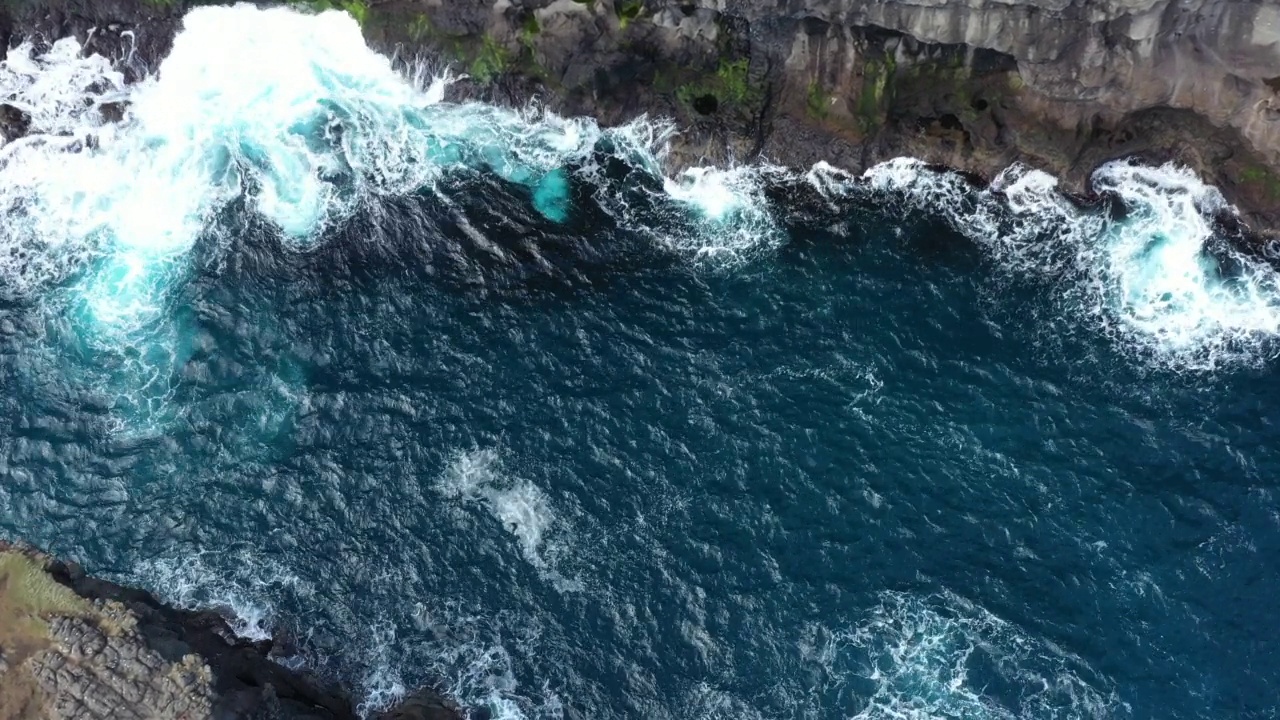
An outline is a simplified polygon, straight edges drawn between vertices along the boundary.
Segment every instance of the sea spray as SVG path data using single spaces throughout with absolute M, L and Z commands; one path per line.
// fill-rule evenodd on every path
M 119 580 L 150 588 L 166 603 L 185 609 L 215 609 L 225 614 L 234 632 L 241 637 L 252 640 L 265 640 L 271 638 L 276 620 L 274 606 L 284 594 L 308 597 L 315 592 L 313 587 L 275 559 L 263 556 L 249 549 L 223 551 L 205 551 L 171 554 L 142 562 Z
M 424 639 L 423 653 L 431 674 L 446 683 L 449 694 L 468 706 L 484 708 L 494 720 L 558 720 L 566 716 L 561 699 L 551 687 L 545 685 L 539 689 L 523 688 L 517 680 L 512 650 L 522 655 L 537 654 L 541 631 L 538 618 L 521 618 L 517 621 L 502 617 L 490 617 L 465 609 L 456 603 L 448 602 L 431 606 L 419 604 L 414 610 L 413 623 Z
M 940 213 L 958 230 L 986 249 L 1002 271 L 1021 277 L 1046 279 L 1058 286 L 1058 318 L 1092 318 L 1095 327 L 1144 360 L 1171 368 L 1209 371 L 1224 365 L 1256 365 L 1275 355 L 1280 327 L 1280 276 L 1272 266 L 1216 238 L 1212 219 L 1217 213 L 1233 211 L 1217 190 L 1204 184 L 1189 171 L 1172 164 L 1152 168 L 1121 160 L 1101 166 L 1092 177 L 1095 189 L 1118 198 L 1125 211 L 1114 216 L 1101 207 L 1078 207 L 1061 194 L 1053 177 L 1018 164 L 1007 169 L 986 188 L 976 187 L 956 173 L 935 170 L 916 160 L 899 159 L 876 166 L 856 180 L 824 167 L 810 172 L 808 181 L 828 198 L 868 191 L 925 213 Z
M 953 717 L 980 720 L 1014 720 L 1021 717 L 1054 720 L 1093 720 L 1127 716 L 1129 711 L 1086 662 L 1047 641 L 1031 635 L 973 603 L 949 592 L 927 597 L 898 592 L 885 592 L 854 627 L 833 632 L 811 628 L 803 645 L 808 658 L 819 665 L 834 688 L 859 687 L 853 696 L 863 698 L 857 720 L 889 718 L 918 719 Z
M 55 285 L 70 274 L 80 275 L 75 293 L 99 326 L 130 331 L 157 321 L 172 287 L 184 279 L 191 250 L 197 241 L 226 245 L 215 216 L 229 202 L 242 196 L 290 242 L 305 248 L 376 197 L 402 195 L 431 187 L 447 173 L 489 172 L 528 190 L 531 204 L 551 222 L 564 222 L 573 211 L 570 193 L 573 178 L 595 181 L 596 154 L 603 151 L 656 174 L 668 126 L 643 120 L 606 131 L 589 119 L 568 119 L 534 108 L 512 110 L 481 104 L 443 102 L 448 75 L 409 81 L 366 45 L 355 21 L 342 12 L 303 14 L 290 9 L 243 6 L 193 8 L 157 74 L 129 89 L 105 58 L 83 55 L 74 39 L 61 40 L 42 56 L 26 45 L 13 49 L 0 69 L 0 88 L 33 116 L 32 135 L 5 148 L 0 205 L 10 218 L 2 241 L 8 257 L 3 279 L 11 291 Z M 772 233 L 745 172 L 723 176 L 731 182 L 715 180 L 721 171 L 705 170 L 693 184 L 672 184 L 677 203 L 734 210 L 700 218 L 676 246 L 735 250 Z M 130 107 L 122 124 L 110 125 L 95 110 L 103 101 L 127 98 Z M 623 206 L 611 210 L 638 222 Z
M 237 232 L 220 218 L 232 204 L 265 220 L 286 247 L 306 252 L 362 209 L 376 209 L 380 199 L 426 192 L 445 205 L 455 206 L 440 180 L 489 174 L 527 193 L 528 203 L 550 223 L 565 223 L 575 214 L 574 186 L 584 184 L 604 212 L 669 249 L 730 263 L 779 238 L 752 171 L 695 170 L 696 182 L 671 184 L 672 194 L 636 198 L 627 187 L 613 187 L 600 168 L 604 157 L 649 176 L 658 188 L 670 124 L 644 119 L 606 130 L 587 118 L 563 118 L 532 106 L 519 109 L 443 101 L 451 75 L 414 72 L 407 78 L 365 44 L 357 23 L 343 12 L 305 14 L 292 9 L 241 6 L 193 8 L 157 73 L 129 87 L 119 69 L 67 37 L 41 53 L 30 42 L 13 48 L 0 66 L 0 94 L 31 117 L 30 134 L 0 147 L 0 294 L 36 301 L 76 331 L 71 345 L 105 357 L 91 371 L 113 402 L 119 431 L 138 433 L 162 427 L 189 330 L 180 320 L 179 289 L 192 277 L 196 246 L 215 267 Z M 496 250 L 513 238 L 488 238 L 461 215 L 458 222 Z M 110 122 L 100 108 L 111 103 L 128 107 L 121 122 Z

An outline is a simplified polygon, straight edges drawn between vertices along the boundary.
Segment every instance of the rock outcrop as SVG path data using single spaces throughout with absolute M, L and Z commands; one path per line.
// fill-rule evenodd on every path
M 1262 231 L 1280 227 L 1280 2 L 1211 0 L 784 0 L 772 3 L 755 0 L 497 0 L 376 4 L 389 16 L 422 18 L 387 24 L 366 23 L 370 36 L 390 43 L 431 44 L 469 59 L 475 74 L 487 75 L 498 57 L 516 74 L 537 78 L 566 109 L 618 120 L 645 111 L 674 116 L 684 128 L 683 160 L 766 157 L 802 167 L 820 159 L 856 171 L 895 156 L 908 155 L 990 177 L 1016 161 L 1047 170 L 1083 194 L 1093 169 L 1107 160 L 1134 155 L 1186 163 L 1225 192 Z
M 294 5 L 345 8 L 360 20 L 369 39 L 383 51 L 447 58 L 474 80 L 470 92 L 521 103 L 533 94 L 554 109 L 619 122 L 643 113 L 673 117 L 681 131 L 671 162 L 771 160 L 802 167 L 820 159 L 856 172 L 893 156 L 910 155 L 988 177 L 1019 161 L 1061 177 L 1067 189 L 1086 194 L 1092 169 L 1107 160 L 1132 155 L 1187 164 L 1226 193 L 1258 231 L 1280 230 L 1280 0 L 636 0 L 295 0 Z M 91 49 L 120 49 L 124 31 L 136 45 L 135 63 L 155 65 L 178 26 L 186 0 L 16 0 L 0 12 L 0 39 L 31 35 L 93 34 Z
M 0 543 L 0 720 L 219 720 L 235 718 L 345 720 L 358 717 L 349 698 L 340 689 L 270 660 L 270 643 L 251 643 L 235 636 L 223 618 L 214 612 L 193 612 L 167 607 L 145 592 L 89 577 L 76 565 L 58 561 L 34 551 Z M 462 711 L 438 694 L 424 689 L 384 715 L 389 720 L 462 720 Z

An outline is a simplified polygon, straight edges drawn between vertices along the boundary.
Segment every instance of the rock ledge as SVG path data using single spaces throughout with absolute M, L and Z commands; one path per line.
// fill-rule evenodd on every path
M 348 695 L 340 688 L 270 660 L 271 641 L 255 643 L 236 637 L 223 617 L 211 611 L 195 612 L 168 607 L 146 592 L 90 577 L 75 563 L 59 561 L 33 549 L 0 541 L 0 720 L 227 720 L 234 718 L 341 720 L 359 718 Z M 380 716 L 379 720 L 462 720 L 463 711 L 438 694 L 424 689 Z

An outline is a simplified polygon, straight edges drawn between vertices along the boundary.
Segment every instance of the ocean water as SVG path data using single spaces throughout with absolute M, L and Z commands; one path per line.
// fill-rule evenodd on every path
M 1265 259 L 1239 251 L 1209 220 L 1226 202 L 1185 169 L 1111 163 L 1094 177 L 1104 202 L 1077 208 L 1044 173 L 1013 166 L 986 189 L 904 158 L 855 177 L 833 168 L 705 167 L 664 178 L 661 155 L 672 130 L 652 118 L 610 129 L 541 112 L 447 102 L 447 68 L 399 67 L 368 49 L 350 17 L 241 7 L 195 9 L 157 74 L 137 84 L 71 40 L 12 48 L 0 69 L 0 92 L 33 117 L 33 134 L 0 149 L 0 535 L 26 539 L 179 604 L 227 610 L 241 635 L 287 639 L 281 659 L 344 681 L 369 711 L 434 682 L 482 718 L 1280 718 L 1280 497 L 1279 274 Z M 101 106 L 128 100 L 124 122 L 105 123 Z

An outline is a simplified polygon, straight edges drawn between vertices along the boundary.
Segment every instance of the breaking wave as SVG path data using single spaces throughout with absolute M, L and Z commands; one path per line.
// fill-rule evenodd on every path
M 377 198 L 428 192 L 450 205 L 442 180 L 482 172 L 521 191 L 546 223 L 566 223 L 589 201 L 616 222 L 672 250 L 730 266 L 783 243 L 787 234 L 765 191 L 797 176 L 777 167 L 693 168 L 669 178 L 661 173 L 671 126 L 644 119 L 606 130 L 589 119 L 560 117 L 533 107 L 517 110 L 444 100 L 450 76 L 397 72 L 390 60 L 368 48 L 354 19 L 338 11 L 308 15 L 289 9 L 242 6 L 193 8 L 157 73 L 129 86 L 113 63 L 63 38 L 41 53 L 30 42 L 12 49 L 0 67 L 0 94 L 30 117 L 29 134 L 0 147 L 0 277 L 7 295 L 32 296 L 57 287 L 93 337 L 106 332 L 105 349 L 160 321 L 176 287 L 189 275 L 195 246 L 206 242 L 214 259 L 230 240 L 221 213 L 235 201 L 268 222 L 288 246 L 307 249 Z M 1062 195 L 1049 175 L 1020 166 L 1010 167 L 986 189 L 908 158 L 877 165 L 859 179 L 820 163 L 803 176 L 827 198 L 871 195 L 946 217 L 1013 274 L 1050 278 L 1063 285 L 1062 315 L 1092 317 L 1104 332 L 1165 364 L 1201 369 L 1271 358 L 1280 329 L 1280 278 L 1272 267 L 1219 239 L 1212 217 L 1230 210 L 1220 193 L 1181 168 L 1114 162 L 1097 170 L 1094 187 L 1121 200 L 1124 212 L 1077 207 Z M 618 178 L 617 163 L 641 174 Z M 153 333 L 152 344 L 173 344 L 173 339 Z
M 215 609 L 226 617 L 233 631 L 241 637 L 253 640 L 271 639 L 277 620 L 274 607 L 283 593 L 306 596 L 314 591 L 310 584 L 274 560 L 261 557 L 248 550 L 223 552 L 206 551 L 187 555 L 161 557 L 141 563 L 122 580 L 129 583 L 152 589 L 160 599 L 171 605 L 190 610 Z
M 413 620 L 415 627 L 425 638 L 421 649 L 432 676 L 443 681 L 450 696 L 471 707 L 480 708 L 494 720 L 557 720 L 565 716 L 564 707 L 558 694 L 548 686 L 532 691 L 519 687 L 509 646 L 525 654 L 535 653 L 540 631 L 537 618 L 506 619 L 490 617 L 467 611 L 452 602 L 429 606 L 420 604 L 415 609 Z
M 0 68 L 0 89 L 8 103 L 31 115 L 30 134 L 0 149 L 0 210 L 8 217 L 0 241 L 0 276 L 10 292 L 21 294 L 73 280 L 73 304 L 83 308 L 94 328 L 132 331 L 158 320 L 173 285 L 184 279 L 195 243 L 226 244 L 217 214 L 237 199 L 271 224 L 288 244 L 306 248 L 374 198 L 431 190 L 443 177 L 471 172 L 490 173 L 525 191 L 536 210 L 549 222 L 564 223 L 572 211 L 571 184 L 576 180 L 601 183 L 600 153 L 651 173 L 661 196 L 660 157 L 671 129 L 664 123 L 642 120 L 606 130 L 587 118 L 567 119 L 532 108 L 516 111 L 479 103 L 443 102 L 448 74 L 416 82 L 395 71 L 390 60 L 367 48 L 356 21 L 343 12 L 303 14 L 290 9 L 241 6 L 192 9 L 157 74 L 129 87 L 110 62 L 97 55 L 84 56 L 76 39 L 63 39 L 41 54 L 29 42 L 11 50 Z M 657 233 L 673 247 L 714 254 L 738 252 L 775 233 L 749 173 L 704 169 L 666 183 L 672 196 L 655 200 L 693 209 L 684 221 Z M 595 193 L 609 214 L 634 222 L 634 202 L 618 187 Z M 108 121 L 109 109 L 128 106 L 120 123 Z
M 886 593 L 855 628 L 833 634 L 819 653 L 824 664 L 840 675 L 847 666 L 864 683 L 857 694 L 864 704 L 855 717 L 859 720 L 916 719 L 947 717 L 998 720 L 1033 718 L 1045 720 L 1090 720 L 1126 716 L 1129 710 L 1082 660 L 1044 640 L 1032 638 L 986 610 L 952 594 L 924 598 L 904 593 Z
M 942 214 L 959 231 L 987 250 L 1002 270 L 1017 276 L 1049 280 L 1054 288 L 1056 314 L 1061 318 L 1086 317 L 1123 347 L 1165 366 L 1205 371 L 1228 365 L 1258 364 L 1275 356 L 1280 328 L 1280 275 L 1273 266 L 1226 241 L 1215 228 L 1216 215 L 1234 212 L 1216 188 L 1206 185 L 1187 169 L 1171 164 L 1151 168 L 1127 161 L 1115 161 L 1098 168 L 1091 181 L 1096 192 L 1118 200 L 1122 208 L 1077 206 L 1059 191 L 1057 181 L 1045 173 L 1019 165 L 1008 168 L 985 189 L 974 186 L 959 174 L 932 169 L 916 159 L 899 159 L 874 167 L 858 180 L 829 167 L 817 166 L 807 175 L 812 185 L 828 197 L 860 192 L 864 187 L 877 195 L 933 215 Z

